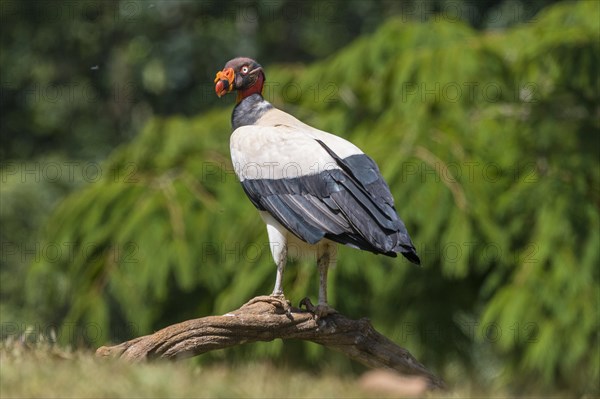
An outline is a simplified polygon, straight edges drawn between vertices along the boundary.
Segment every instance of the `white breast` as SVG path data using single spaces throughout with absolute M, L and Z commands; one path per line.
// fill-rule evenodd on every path
M 231 156 L 236 174 L 241 181 L 248 179 L 270 179 L 293 178 L 305 175 L 316 174 L 322 171 L 334 168 L 339 168 L 336 162 L 316 140 L 322 141 L 341 158 L 363 152 L 351 143 L 339 137 L 313 128 L 305 124 L 288 114 L 276 109 L 272 109 L 259 119 L 255 125 L 243 126 L 234 131 L 230 140 Z

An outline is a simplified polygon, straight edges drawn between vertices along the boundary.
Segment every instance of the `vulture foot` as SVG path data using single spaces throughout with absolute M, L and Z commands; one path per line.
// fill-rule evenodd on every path
M 329 315 L 338 313 L 336 310 L 325 303 L 321 303 L 315 306 L 308 297 L 304 297 L 306 298 L 302 299 L 299 306 L 302 308 L 303 305 L 308 312 L 312 313 L 317 321 L 326 317 Z
M 291 310 L 291 303 L 287 300 L 283 294 L 279 295 L 259 296 L 250 300 L 250 301 L 243 305 L 244 307 L 253 305 L 257 303 L 265 303 L 270 304 L 276 308 L 276 313 L 289 313 Z

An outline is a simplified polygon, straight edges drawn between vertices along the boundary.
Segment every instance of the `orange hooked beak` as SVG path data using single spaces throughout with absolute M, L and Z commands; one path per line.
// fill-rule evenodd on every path
M 215 91 L 218 97 L 220 97 L 232 91 L 234 87 L 234 83 L 235 75 L 233 68 L 227 68 L 222 71 L 217 72 L 214 82 L 216 83 L 215 87 Z

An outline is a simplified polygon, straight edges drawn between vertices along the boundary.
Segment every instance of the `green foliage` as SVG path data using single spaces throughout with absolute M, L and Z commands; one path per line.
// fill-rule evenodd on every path
M 537 17 L 535 22 L 501 33 L 479 33 L 462 24 L 444 20 L 417 24 L 391 19 L 373 35 L 361 39 L 327 59 L 305 68 L 281 65 L 267 69 L 266 98 L 310 124 L 352 140 L 379 163 L 424 263 L 420 269 L 405 262 L 341 247 L 337 269 L 331 275 L 331 303 L 345 314 L 370 317 L 376 327 L 415 353 L 426 364 L 434 364 L 449 374 L 458 369 L 471 370 L 482 382 L 509 385 L 518 391 L 556 387 L 582 392 L 598 392 L 598 294 L 600 174 L 598 159 L 598 84 L 599 56 L 597 2 L 585 2 L 555 6 Z M 103 164 L 103 179 L 78 191 L 61 204 L 47 225 L 46 240 L 71 243 L 74 257 L 56 262 L 40 261 L 32 265 L 28 281 L 28 297 L 47 320 L 68 325 L 98 325 L 101 333 L 90 345 L 141 334 L 182 319 L 229 311 L 253 296 L 270 292 L 275 272 L 262 222 L 233 176 L 228 153 L 229 107 L 190 117 L 154 118 L 131 143 L 120 148 Z M 316 295 L 316 274 L 312 263 L 290 264 L 285 279 L 286 296 L 295 302 L 307 294 Z M 256 346 L 230 352 L 230 356 L 252 353 L 273 356 L 295 353 L 309 363 L 324 358 L 324 351 L 288 346 Z M 132 325 L 135 331 L 123 331 L 122 325 Z
M 41 248 L 36 232 L 38 227 L 45 224 L 57 203 L 70 192 L 85 184 L 83 170 L 90 163 L 74 160 L 70 160 L 57 156 L 18 162 L 6 162 L 0 170 L 1 191 L 0 212 L 0 287 L 0 317 L 2 321 L 17 321 L 23 324 L 36 321 L 36 312 L 27 306 L 23 295 L 28 264 L 41 257 L 54 258 L 64 249 L 54 244 Z M 61 174 L 60 169 L 68 166 L 69 171 Z M 6 335 L 3 328 L 0 335 Z
M 35 1 L 3 0 L 0 63 L 2 71 L 0 113 L 0 128 L 3 144 L 0 148 L 0 160 L 42 156 L 56 152 L 80 159 L 103 159 L 115 146 L 133 138 L 148 119 L 155 115 L 192 115 L 217 103 L 211 84 L 215 65 L 242 54 L 260 59 L 265 64 L 284 61 L 305 62 L 326 57 L 362 34 L 373 32 L 386 17 L 401 16 L 405 20 L 424 21 L 440 14 L 455 21 L 461 20 L 479 27 L 485 26 L 491 16 L 496 27 L 506 26 L 530 19 L 535 11 L 557 0 L 538 0 L 532 5 L 523 0 L 511 0 L 505 10 L 489 2 L 449 2 L 445 0 L 364 1 L 360 0 L 283 0 L 266 2 L 257 0 L 234 1 L 230 2 L 173 0 L 150 3 L 126 0 L 88 2 L 67 0 Z

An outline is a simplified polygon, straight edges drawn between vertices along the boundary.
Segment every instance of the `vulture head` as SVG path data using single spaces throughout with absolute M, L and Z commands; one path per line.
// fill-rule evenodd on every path
M 238 103 L 246 97 L 255 93 L 262 94 L 265 77 L 262 66 L 252 59 L 243 57 L 239 57 L 231 60 L 226 63 L 222 71 L 217 72 L 215 79 L 215 91 L 218 97 L 220 97 L 234 90 L 238 92 L 237 99 Z

